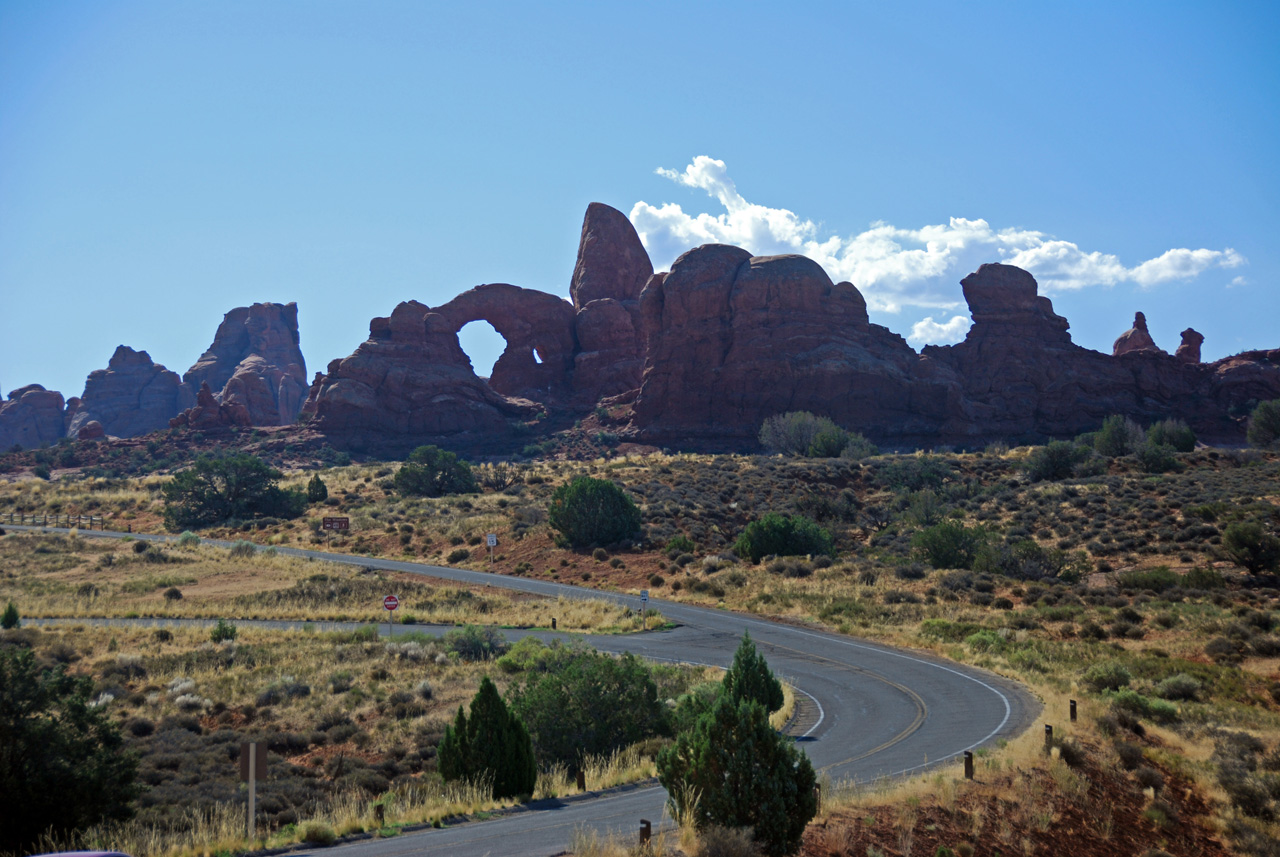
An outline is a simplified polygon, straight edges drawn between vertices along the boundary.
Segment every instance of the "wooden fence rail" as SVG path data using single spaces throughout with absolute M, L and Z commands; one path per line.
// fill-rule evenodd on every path
M 104 524 L 103 516 L 46 514 L 32 515 L 7 513 L 6 518 L 9 525 L 24 525 L 48 527 L 57 527 L 104 530 Z

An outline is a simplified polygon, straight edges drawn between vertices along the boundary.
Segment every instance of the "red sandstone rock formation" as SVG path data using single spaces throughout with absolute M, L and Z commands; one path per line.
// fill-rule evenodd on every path
M 1123 413 L 1145 423 L 1171 417 L 1184 418 L 1204 439 L 1237 440 L 1241 433 L 1239 422 L 1228 414 L 1253 398 L 1280 397 L 1280 364 L 1253 357 L 1210 364 L 1188 364 L 1157 348 L 1126 351 L 1119 358 L 1079 347 L 1070 341 L 1066 321 L 1053 313 L 1048 299 L 1035 296 L 1037 286 L 1031 274 L 1009 265 L 984 265 L 962 282 L 974 322 L 964 342 L 954 346 L 924 348 L 923 355 L 951 374 L 959 388 L 958 408 L 951 409 L 937 436 L 950 443 L 988 438 L 1029 439 L 1070 436 L 1097 428 L 1106 416 Z M 1134 329 L 1146 328 L 1140 313 Z M 1211 400 L 1217 407 L 1204 407 Z
M 1175 354 L 1178 359 L 1188 363 L 1201 363 L 1201 346 L 1204 340 L 1204 336 L 1192 328 L 1188 328 L 1181 333 L 1181 342 Z
M 451 328 L 454 336 L 466 323 L 485 319 L 506 340 L 507 346 L 494 365 L 488 386 L 502 395 L 544 401 L 561 397 L 568 391 L 574 356 L 573 308 L 566 300 L 545 293 L 508 284 L 497 283 L 481 285 L 464 292 L 447 303 L 432 310 Z
M 259 303 L 234 309 L 225 315 L 209 348 L 185 374 L 183 380 L 190 390 L 207 382 L 220 402 L 241 404 L 249 413 L 252 425 L 288 425 L 295 421 L 307 394 L 305 361 L 300 350 L 296 302 L 287 304 Z
M 202 430 L 224 428 L 232 426 L 248 427 L 254 425 L 250 411 L 244 404 L 234 401 L 218 402 L 207 380 L 202 381 L 196 399 L 196 404 L 169 420 L 169 428 L 188 428 Z
M 460 442 L 484 440 L 487 436 L 507 436 L 512 430 L 511 421 L 531 417 L 539 410 L 532 402 L 504 397 L 476 376 L 456 337 L 457 324 L 416 301 L 400 303 L 388 318 L 375 318 L 370 324 L 370 338 L 348 358 L 331 361 L 316 400 L 315 427 L 346 445 L 428 443 L 446 436 Z
M 47 390 L 37 383 L 11 390 L 6 400 L 0 404 L 0 455 L 16 445 L 28 449 L 55 442 L 64 435 L 64 401 L 61 393 Z
M 107 437 L 104 427 L 97 420 L 90 420 L 79 428 L 76 437 L 79 440 L 91 440 L 102 439 Z
M 116 437 L 133 437 L 167 427 L 169 419 L 180 410 L 180 380 L 177 374 L 154 362 L 146 351 L 136 351 L 122 344 L 116 349 L 106 369 L 94 370 L 87 378 L 84 394 L 66 426 L 67 436 L 77 436 L 80 428 L 91 421 L 99 422 L 107 434 Z
M 1132 328 L 1119 336 L 1113 345 L 1113 356 L 1117 357 L 1134 352 L 1148 351 L 1164 353 L 1154 342 L 1148 331 L 1145 315 L 1141 312 L 1136 312 Z
M 806 410 L 836 416 L 848 426 L 880 435 L 940 417 L 948 399 L 927 376 L 915 374 L 918 357 L 900 336 L 868 321 L 865 301 L 852 283 L 833 284 L 818 264 L 802 256 L 751 257 L 747 250 L 721 245 L 705 245 L 681 255 L 665 278 L 652 280 L 640 299 L 648 345 L 643 383 L 634 406 L 635 422 L 645 439 L 663 443 L 681 438 L 723 439 L 735 443 L 752 443 L 764 418 L 787 411 Z
M 576 401 L 582 405 L 593 405 L 601 399 L 637 389 L 640 385 L 643 371 L 645 345 L 639 310 L 639 296 L 653 274 L 652 264 L 632 225 L 622 213 L 602 203 L 592 203 L 585 214 L 575 270 L 570 288 L 577 314 L 573 324 L 578 346 L 574 362 L 573 386 Z
M 574 308 L 579 311 L 595 300 L 633 301 L 638 299 L 653 271 L 652 264 L 634 228 L 625 215 L 606 204 L 594 202 L 589 205 L 584 218 L 577 259 L 570 287 Z

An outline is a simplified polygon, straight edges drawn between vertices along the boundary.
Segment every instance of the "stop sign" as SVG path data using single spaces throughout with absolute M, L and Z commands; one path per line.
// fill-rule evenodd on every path
M 389 595 L 384 598 L 383 604 L 385 608 L 390 611 L 393 611 L 398 608 L 399 602 L 398 598 L 394 595 Z

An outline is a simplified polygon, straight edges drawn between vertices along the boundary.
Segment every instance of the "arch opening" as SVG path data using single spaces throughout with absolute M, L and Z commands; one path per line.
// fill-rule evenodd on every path
M 458 332 L 459 344 L 468 357 L 476 374 L 488 383 L 492 375 L 494 365 L 507 347 L 507 340 L 486 320 L 477 320 L 465 324 Z

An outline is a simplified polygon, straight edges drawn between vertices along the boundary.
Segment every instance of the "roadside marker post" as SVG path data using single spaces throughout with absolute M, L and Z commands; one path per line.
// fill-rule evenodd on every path
M 494 563 L 494 550 L 497 545 L 497 538 L 496 534 L 490 533 L 486 535 L 486 540 L 490 556 L 491 566 L 492 567 Z
M 389 638 L 393 637 L 393 623 L 394 611 L 399 607 L 399 601 L 396 595 L 387 595 L 383 601 L 383 606 L 388 612 L 388 634 Z
M 1077 700 L 1069 700 L 1069 718 L 1072 723 L 1077 721 Z
M 267 745 L 263 742 L 245 742 L 240 745 L 239 763 L 241 781 L 247 781 L 248 796 L 247 811 L 247 837 L 253 841 L 255 834 L 256 792 L 257 780 L 267 778 Z
M 649 598 L 649 590 L 641 590 L 640 601 L 641 599 L 642 628 L 643 630 L 647 631 L 647 605 Z
M 1045 732 L 1045 752 L 1048 753 L 1051 751 L 1053 744 L 1053 725 L 1046 724 L 1044 728 Z
M 964 751 L 964 778 L 970 780 L 974 779 L 974 754 L 970 751 Z
M 640 826 L 639 841 L 642 848 L 650 843 L 652 831 L 651 822 L 645 819 L 640 819 Z

